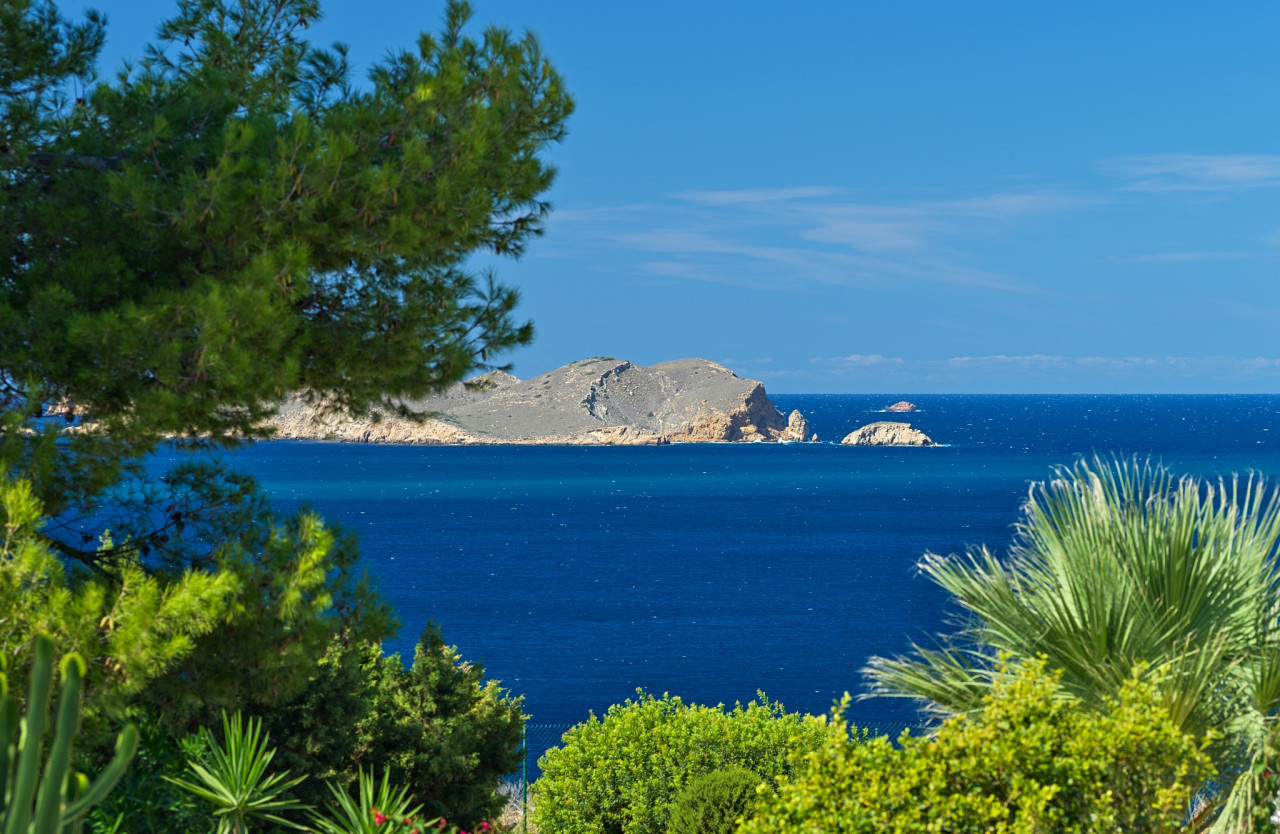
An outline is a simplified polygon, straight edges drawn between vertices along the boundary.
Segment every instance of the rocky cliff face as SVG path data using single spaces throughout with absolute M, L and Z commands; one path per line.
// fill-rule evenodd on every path
M 922 432 L 912 428 L 909 423 L 882 421 L 864 426 L 845 436 L 841 441 L 842 445 L 899 446 L 933 446 L 935 442 Z
M 740 378 L 723 366 L 701 359 L 676 360 L 647 367 L 613 359 L 594 358 L 574 363 L 526 381 L 496 371 L 452 388 L 438 396 L 407 403 L 413 410 L 435 415 L 421 423 L 389 415 L 377 420 L 324 417 L 297 398 L 284 403 L 269 424 L 281 438 L 327 439 L 354 442 L 442 444 L 537 444 L 648 445 L 675 442 L 724 442 L 805 440 L 810 431 L 806 420 L 796 411 L 787 421 L 770 402 L 761 383 Z
M 810 428 L 807 420 L 799 410 L 793 410 L 789 416 L 787 425 L 778 439 L 783 442 L 804 442 L 810 439 Z M 816 434 L 812 434 L 812 442 L 817 442 L 818 438 Z

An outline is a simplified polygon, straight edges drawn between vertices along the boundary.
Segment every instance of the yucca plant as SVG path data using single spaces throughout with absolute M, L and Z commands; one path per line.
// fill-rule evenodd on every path
M 437 819 L 419 823 L 414 819 L 421 809 L 421 805 L 412 805 L 408 789 L 404 787 L 395 788 L 390 784 L 389 771 L 384 771 L 381 781 L 377 783 L 371 770 L 368 774 L 362 768 L 358 774 L 357 797 L 353 799 L 346 791 L 332 782 L 327 784 L 337 804 L 329 806 L 329 815 L 312 814 L 312 820 L 323 834 L 393 834 L 431 830 L 441 827 L 442 820 Z
M 276 752 L 269 744 L 269 736 L 262 731 L 261 722 L 251 719 L 245 723 L 239 712 L 229 715 L 222 714 L 223 744 L 219 744 L 207 728 L 201 728 L 208 754 L 205 761 L 188 760 L 188 766 L 198 779 L 199 784 L 170 777 L 166 779 L 214 805 L 218 834 L 247 834 L 249 821 L 261 819 L 304 831 L 304 826 L 280 816 L 281 811 L 306 810 L 310 807 L 289 797 L 286 793 L 306 777 L 289 778 L 289 772 L 269 773 L 268 768 Z
M 1244 831 L 1271 800 L 1261 778 L 1279 763 L 1267 761 L 1267 743 L 1280 708 L 1280 603 L 1277 544 L 1280 539 L 1280 502 L 1258 477 L 1212 482 L 1175 476 L 1157 463 L 1095 460 L 1056 470 L 1054 479 L 1033 485 L 1007 556 L 999 559 L 982 546 L 960 557 L 924 556 L 920 569 L 952 594 L 968 614 L 959 631 L 935 649 L 916 648 L 912 657 L 874 658 L 867 669 L 874 694 L 918 697 L 937 716 L 976 713 L 996 676 L 998 653 L 1026 659 L 1041 657 L 1060 672 L 1065 695 L 1086 704 L 1100 704 L 1145 664 L 1179 727 L 1217 741 L 1211 748 L 1220 777 L 1206 818 L 1217 832 Z

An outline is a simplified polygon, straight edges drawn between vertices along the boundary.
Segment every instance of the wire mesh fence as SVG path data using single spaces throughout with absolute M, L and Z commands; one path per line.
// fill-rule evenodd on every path
M 508 829 L 518 828 L 523 834 L 527 834 L 529 822 L 529 787 L 541 773 L 538 761 L 548 749 L 558 746 L 562 737 L 575 724 L 549 724 L 525 723 L 522 737 L 522 770 L 504 780 L 501 790 L 508 800 L 502 821 Z

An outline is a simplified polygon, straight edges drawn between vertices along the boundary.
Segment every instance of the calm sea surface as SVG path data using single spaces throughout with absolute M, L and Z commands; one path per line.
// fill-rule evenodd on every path
M 900 653 L 948 626 L 949 602 L 914 568 L 921 553 L 953 553 L 975 543 L 1003 549 L 1031 481 L 1048 477 L 1052 466 L 1096 453 L 1153 456 L 1177 471 L 1214 476 L 1254 470 L 1280 478 L 1280 396 L 773 396 L 783 413 L 800 408 L 823 444 L 682 445 L 635 448 L 507 447 L 395 447 L 292 442 L 260 444 L 230 456 L 284 506 L 306 503 L 361 535 L 365 561 L 405 625 L 391 647 L 409 654 L 428 618 L 441 622 L 445 639 L 524 699 L 535 723 L 572 723 L 634 695 L 637 687 L 707 704 L 751 700 L 759 690 L 793 710 L 824 713 L 842 692 L 862 690 L 861 668 L 872 654 Z M 875 419 L 907 420 L 945 446 L 938 448 L 849 448 L 834 445 L 846 432 Z M 916 722 L 915 710 L 905 701 L 876 699 L 855 706 L 854 721 L 882 725 Z M 917 414 L 893 416 L 874 412 L 899 398 L 918 404 Z

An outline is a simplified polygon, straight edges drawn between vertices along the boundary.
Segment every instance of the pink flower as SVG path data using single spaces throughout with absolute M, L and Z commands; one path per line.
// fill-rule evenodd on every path
M 388 818 L 382 814 L 375 808 L 371 808 L 376 825 L 382 825 Z

